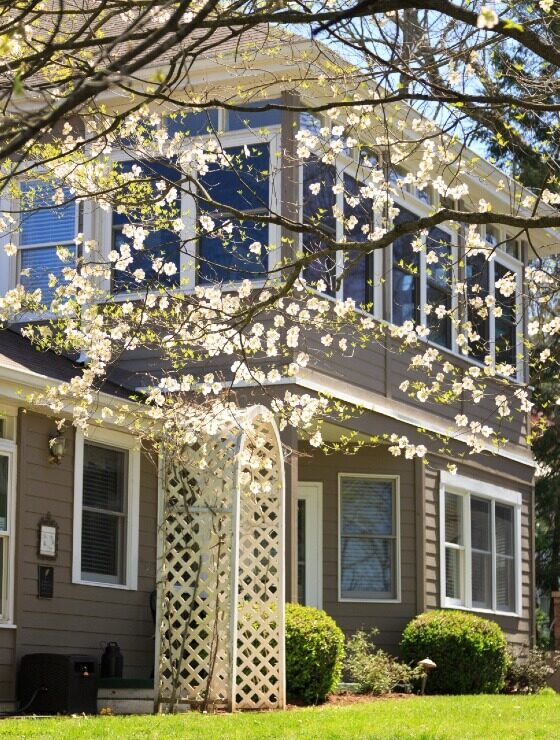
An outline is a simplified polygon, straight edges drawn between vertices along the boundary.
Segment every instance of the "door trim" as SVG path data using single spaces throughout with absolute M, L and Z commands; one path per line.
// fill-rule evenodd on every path
M 323 482 L 298 482 L 297 500 L 303 499 L 307 502 L 306 513 L 311 513 L 313 517 L 306 516 L 306 568 L 310 563 L 315 575 L 313 588 L 309 590 L 310 579 L 306 576 L 306 603 L 319 609 L 323 609 Z M 297 536 L 295 540 L 296 560 L 297 562 Z

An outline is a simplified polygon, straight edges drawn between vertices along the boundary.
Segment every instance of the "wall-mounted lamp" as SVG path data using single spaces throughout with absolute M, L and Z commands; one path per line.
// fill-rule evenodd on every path
M 49 443 L 50 461 L 52 463 L 60 464 L 63 457 L 65 453 L 66 443 L 66 439 L 63 434 L 59 434 L 54 436 L 49 439 Z

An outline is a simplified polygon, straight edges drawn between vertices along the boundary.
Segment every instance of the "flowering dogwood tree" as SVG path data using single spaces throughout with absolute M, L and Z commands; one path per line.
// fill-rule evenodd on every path
M 448 431 L 475 452 L 502 444 L 501 420 L 532 409 L 527 389 L 512 382 L 521 359 L 518 348 L 483 331 L 489 317 L 521 321 L 514 308 L 530 298 L 553 300 L 557 280 L 540 257 L 540 249 L 551 251 L 560 222 L 554 160 L 543 156 L 542 188 L 530 193 L 505 176 L 496 182 L 497 201 L 483 197 L 474 183 L 492 178 L 477 154 L 464 148 L 482 132 L 521 151 L 539 145 L 524 139 L 523 127 L 504 126 L 503 110 L 547 116 L 558 110 L 557 8 L 544 1 L 521 23 L 512 4 L 421 3 L 328 1 L 316 3 L 151 2 L 134 4 L 105 0 L 87 8 L 75 3 L 18 3 L 1 17 L 0 150 L 4 249 L 17 263 L 25 214 L 76 206 L 82 227 L 57 253 L 61 264 L 39 289 L 19 258 L 19 283 L 0 298 L 0 319 L 4 324 L 34 318 L 22 331 L 40 347 L 81 356 L 84 371 L 70 383 L 51 388 L 40 401 L 85 429 L 95 416 L 125 425 L 151 444 L 195 444 L 201 431 L 210 432 L 237 408 L 235 389 L 257 384 L 282 425 L 304 430 L 314 446 L 322 445 L 320 420 L 350 413 L 328 397 L 269 392 L 279 378 L 296 376 L 318 353 L 350 355 L 372 342 L 393 342 L 410 355 L 411 376 L 400 389 L 423 404 L 451 403 L 467 395 L 470 412 L 457 414 Z M 376 319 L 374 301 L 345 295 L 342 285 L 363 258 L 398 243 L 407 245 L 396 267 L 412 276 L 421 268 L 439 284 L 439 298 L 418 303 L 411 315 L 387 325 Z M 97 408 L 98 392 L 123 359 L 144 349 L 160 357 L 155 371 L 127 381 L 139 390 L 130 401 Z M 503 242 L 486 237 L 494 225 L 507 227 L 534 262 L 525 274 L 487 269 Z M 523 93 L 501 94 L 499 79 L 488 79 L 492 54 L 504 42 L 512 49 L 510 74 L 522 78 Z M 453 362 L 428 341 L 444 328 L 453 334 L 458 353 L 480 360 L 470 367 Z M 103 212 L 113 212 L 111 245 L 82 225 Z M 424 215 L 409 219 L 397 201 L 404 191 L 432 204 Z M 400 435 L 387 440 L 394 455 L 423 456 L 427 448 Z M 555 337 L 560 327 L 556 318 L 542 321 L 534 314 L 527 336 Z M 231 147 L 222 111 L 251 137 Z M 436 229 L 444 224 L 458 235 L 460 257 L 448 249 Z M 265 113 L 282 115 L 282 134 L 271 140 Z M 303 208 L 294 189 L 285 186 L 303 166 Z M 515 48 L 531 56 L 531 75 L 515 67 Z M 482 398 L 493 398 L 493 414 L 477 414 Z M 386 266 L 369 280 L 373 288 L 385 281 Z M 218 187 L 219 178 L 230 184 L 230 193 Z

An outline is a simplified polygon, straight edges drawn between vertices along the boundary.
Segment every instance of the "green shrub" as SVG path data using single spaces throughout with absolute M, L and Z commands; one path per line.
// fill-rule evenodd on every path
M 344 656 L 344 634 L 333 619 L 323 611 L 310 607 L 294 604 L 286 604 L 286 674 L 287 692 L 290 697 L 312 704 L 324 701 L 328 694 L 334 690 L 340 681 Z
M 420 615 L 411 621 L 404 630 L 401 646 L 404 659 L 415 665 L 419 660 L 429 657 L 438 666 L 430 672 L 427 682 L 426 693 L 463 694 L 496 693 L 502 690 L 509 661 L 505 637 L 499 626 L 494 622 L 463 611 L 435 610 Z
M 352 680 L 358 684 L 360 692 L 378 695 L 389 693 L 399 687 L 409 691 L 415 680 L 421 677 L 421 669 L 408 667 L 374 645 L 373 638 L 379 633 L 375 628 L 368 633 L 359 630 L 348 641 L 346 651 L 346 667 Z
M 515 650 L 511 649 L 509 653 L 510 661 L 505 680 L 505 693 L 539 693 L 547 686 L 547 679 L 560 668 L 560 656 L 553 654 L 549 658 L 546 653 L 538 649 L 531 650 L 527 649 Z

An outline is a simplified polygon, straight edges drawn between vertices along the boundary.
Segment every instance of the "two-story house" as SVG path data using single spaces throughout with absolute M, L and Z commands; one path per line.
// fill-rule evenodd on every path
M 362 447 L 356 454 L 324 453 L 290 431 L 284 440 L 294 452 L 287 460 L 286 598 L 325 609 L 348 634 L 361 627 L 378 627 L 380 645 L 396 652 L 405 623 L 423 610 L 442 607 L 469 610 L 498 621 L 511 642 L 531 644 L 534 630 L 534 465 L 526 440 L 528 415 L 502 420 L 503 445 L 474 454 L 459 436 L 442 443 L 458 413 L 490 419 L 496 410 L 491 392 L 476 407 L 467 399 L 445 404 L 424 404 L 401 388 L 412 375 L 409 365 L 412 354 L 392 338 L 325 357 L 318 338 L 306 338 L 312 362 L 295 377 L 279 379 L 274 392 L 326 393 L 360 411 L 349 420 L 323 426 L 323 437 L 334 441 L 350 429 L 363 439 L 394 434 L 427 447 L 425 458 L 391 454 L 388 443 Z M 135 449 L 132 437 L 108 424 L 96 427 L 88 437 L 68 430 L 59 464 L 52 464 L 49 440 L 58 435 L 52 418 L 26 403 L 27 392 L 68 379 L 82 370 L 66 358 L 34 351 L 14 330 L 0 331 L 0 554 L 1 558 L 0 703 L 13 705 L 17 662 L 29 652 L 101 653 L 100 642 L 115 639 L 123 650 L 127 677 L 150 677 L 154 662 L 154 619 L 149 600 L 156 580 L 158 476 L 154 464 Z M 217 201 L 255 216 L 234 252 L 212 236 L 199 237 L 194 256 L 180 250 L 180 236 L 165 239 L 166 257 L 177 261 L 177 274 L 169 277 L 169 287 L 187 291 L 197 284 L 245 276 L 249 262 L 254 276 L 272 266 L 282 250 L 294 249 L 294 238 L 283 240 L 278 226 L 258 224 L 258 214 L 264 207 L 311 221 L 319 210 L 349 209 L 340 191 L 325 186 L 315 195 L 308 186 L 319 178 L 354 188 L 360 150 L 344 150 L 327 169 L 312 157 L 304 164 L 296 158 L 295 130 L 324 125 L 318 114 L 259 109 L 258 100 L 253 111 L 241 113 L 220 108 L 169 118 L 169 128 L 202 137 L 216 129 L 223 149 L 248 158 L 258 176 L 249 188 L 233 170 L 209 169 L 202 181 Z M 416 321 L 435 329 L 425 342 L 459 368 L 480 367 L 481 352 L 460 353 L 453 321 L 435 323 L 424 307 L 455 302 L 451 285 L 426 263 L 426 252 L 413 252 L 410 237 L 402 237 L 386 249 L 364 256 L 336 283 L 345 268 L 342 259 L 307 267 L 306 278 L 326 278 L 328 294 L 354 298 L 381 326 Z M 120 243 L 126 218 L 119 213 L 70 203 L 55 211 L 38 210 L 22 215 L 17 257 L 0 250 L 0 295 L 20 282 L 49 294 L 48 274 L 61 269 L 56 257 L 57 244 L 74 249 L 77 232 L 97 242 L 105 256 Z M 517 291 L 507 311 L 480 322 L 479 331 L 496 361 L 508 361 L 515 367 L 514 388 L 528 380 L 523 338 L 527 319 L 520 288 L 529 248 L 500 226 L 481 230 L 489 245 L 504 244 L 486 266 L 465 261 L 461 230 L 444 224 L 426 236 L 448 254 L 457 280 L 470 280 L 475 273 L 489 295 L 495 295 L 495 283 L 507 270 L 519 276 Z M 386 162 L 386 175 L 400 182 L 394 196 L 401 220 L 415 219 L 438 207 L 438 194 L 404 184 L 404 173 L 415 166 L 414 157 L 395 168 Z M 157 355 L 139 350 L 121 362 L 105 392 L 107 405 L 115 394 L 141 389 L 158 370 Z M 57 523 L 58 539 L 51 597 L 40 598 L 37 529 L 47 514 Z M 473 195 L 505 209 L 512 194 L 497 185 L 505 176 L 481 160 L 465 174 Z M 191 84 L 224 92 L 229 83 L 227 65 L 205 62 L 192 71 Z M 267 58 L 268 100 L 295 102 L 272 68 L 281 61 Z M 179 210 L 192 219 L 192 198 L 179 192 Z M 248 247 L 255 240 L 279 247 L 255 256 Z M 341 238 L 341 225 L 326 218 L 322 227 Z M 376 151 L 372 134 L 368 157 L 388 160 L 386 152 Z M 115 278 L 112 290 L 126 295 L 131 286 Z M 537 234 L 542 243 L 553 243 L 553 235 Z M 243 79 L 248 88 L 264 73 Z M 126 147 L 112 156 L 127 161 Z

